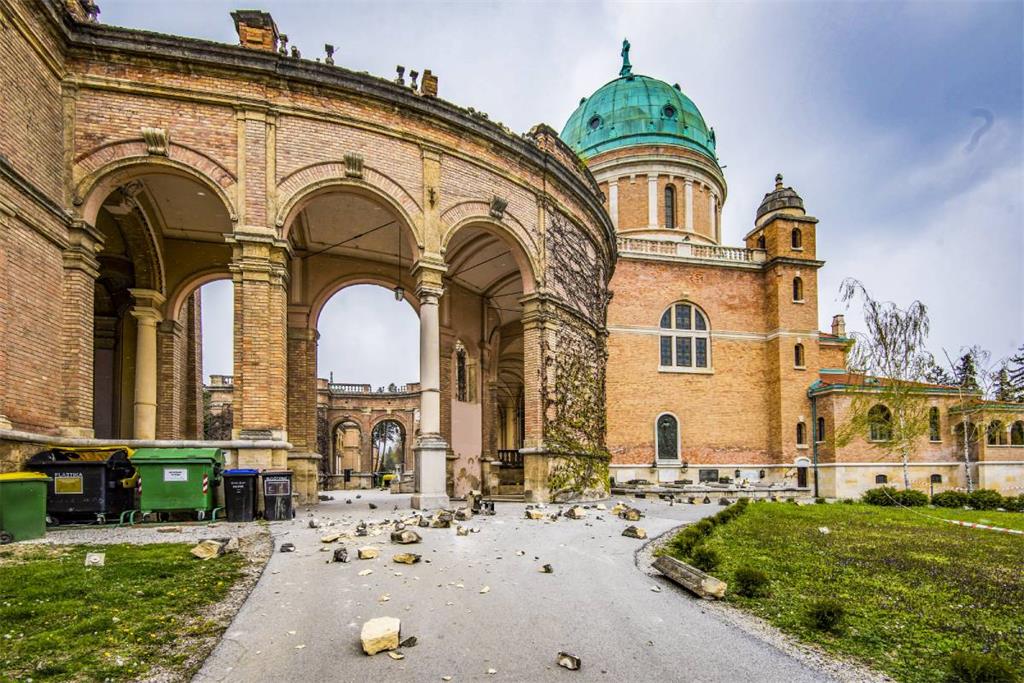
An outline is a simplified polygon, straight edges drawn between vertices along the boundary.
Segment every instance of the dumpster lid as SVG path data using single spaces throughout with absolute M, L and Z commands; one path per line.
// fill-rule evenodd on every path
M 241 476 L 246 475 L 251 476 L 255 476 L 259 474 L 258 470 L 254 469 L 243 469 L 232 469 L 226 470 L 222 473 L 226 476 Z
M 140 448 L 131 457 L 132 462 L 176 462 L 200 460 L 214 460 L 223 463 L 224 459 L 224 450 L 216 448 Z
M 13 473 L 0 474 L 0 481 L 43 481 L 51 479 L 48 476 L 34 472 L 15 472 Z

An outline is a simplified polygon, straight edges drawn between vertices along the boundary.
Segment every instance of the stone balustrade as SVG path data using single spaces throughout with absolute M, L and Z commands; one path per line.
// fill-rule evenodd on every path
M 702 244 L 680 241 L 672 241 L 633 237 L 618 237 L 618 250 L 621 255 L 636 254 L 681 258 L 756 264 L 766 262 L 766 254 L 765 250 Z

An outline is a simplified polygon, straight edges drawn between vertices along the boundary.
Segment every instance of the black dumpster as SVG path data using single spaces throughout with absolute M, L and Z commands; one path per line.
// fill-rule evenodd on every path
M 250 522 L 255 519 L 257 510 L 257 480 L 259 473 L 254 469 L 232 469 L 223 472 L 225 503 L 227 514 L 227 521 L 232 522 Z
M 269 521 L 276 521 L 291 520 L 294 516 L 292 504 L 292 472 L 287 470 L 278 471 L 263 471 L 262 478 L 264 501 L 264 517 Z
M 49 524 L 58 524 L 62 521 L 92 521 L 104 523 L 117 517 L 124 511 L 133 508 L 135 469 L 129 459 L 130 451 L 126 449 L 77 450 L 54 448 L 36 454 L 29 459 L 24 468 L 48 475 L 46 510 Z

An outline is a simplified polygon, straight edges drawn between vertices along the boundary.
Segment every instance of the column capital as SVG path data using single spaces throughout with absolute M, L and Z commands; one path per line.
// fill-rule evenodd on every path
M 545 294 L 535 292 L 518 299 L 523 308 L 521 321 L 524 329 L 543 325 L 553 320 L 553 313 L 551 310 L 551 301 Z
M 65 270 L 81 270 L 96 279 L 99 275 L 99 263 L 96 255 L 102 250 L 105 240 L 104 236 L 93 226 L 81 219 L 74 219 L 67 228 L 68 242 L 62 253 Z
M 434 303 L 444 294 L 444 286 L 443 279 L 448 267 L 440 255 L 427 253 L 413 265 L 412 273 L 416 280 L 416 294 L 422 303 Z
M 141 323 L 155 324 L 162 322 L 163 318 L 160 308 L 165 300 L 165 296 L 156 290 L 137 288 L 130 288 L 128 293 L 132 296 L 133 304 L 129 313 Z

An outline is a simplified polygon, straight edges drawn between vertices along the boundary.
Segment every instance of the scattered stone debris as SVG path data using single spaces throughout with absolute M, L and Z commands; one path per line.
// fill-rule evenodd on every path
M 578 505 L 571 507 L 562 514 L 567 517 L 571 519 L 582 519 L 586 516 L 586 512 L 584 508 Z
M 318 497 L 320 501 L 324 501 L 324 502 L 333 500 L 333 497 L 325 494 L 320 494 Z
M 346 504 L 352 504 L 352 499 L 346 499 Z
M 295 548 L 294 544 L 289 542 L 281 544 L 279 552 L 283 553 L 294 552 Z
M 425 528 L 430 527 L 430 520 L 423 516 L 419 516 L 416 523 L 418 527 Z
M 636 508 L 627 507 L 617 514 L 619 517 L 627 521 L 635 522 L 640 520 L 643 514 L 640 510 Z
M 642 528 L 632 525 L 630 526 L 625 528 L 622 534 L 624 536 L 637 539 L 646 539 L 647 535 L 646 531 Z
M 395 650 L 399 647 L 400 619 L 392 617 L 377 617 L 364 623 L 361 630 L 361 642 L 364 652 L 368 655 L 373 655 L 383 651 Z
M 373 569 L 365 569 L 358 572 L 359 577 L 360 576 L 367 576 L 373 573 Z
M 410 636 L 401 642 L 399 646 L 403 648 L 414 647 L 418 644 L 418 640 L 416 636 Z
M 412 564 L 418 563 L 421 559 L 421 555 L 410 553 L 401 553 L 393 556 L 393 560 L 395 563 Z
M 308 527 L 312 529 L 318 528 L 320 526 L 320 522 L 317 518 L 313 517 L 308 520 Z
M 227 540 L 224 547 L 224 551 L 227 553 L 239 552 L 240 547 L 239 541 L 237 537 L 232 537 Z
M 218 540 L 208 539 L 202 541 L 191 549 L 191 554 L 198 559 L 205 561 L 224 554 L 226 543 Z
M 358 559 L 363 560 L 374 559 L 379 557 L 380 551 L 378 548 L 371 546 L 366 546 L 358 549 Z
M 333 561 L 340 563 L 348 563 L 349 561 L 348 551 L 346 547 L 335 548 L 333 555 Z
M 452 676 L 448 675 L 441 677 L 441 680 L 447 682 L 452 680 Z
M 539 520 L 544 518 L 545 514 L 541 510 L 533 509 L 527 509 L 525 512 L 526 519 L 535 520 Z
M 489 675 L 493 675 L 497 673 L 497 670 L 493 668 L 488 668 L 486 672 Z
M 395 651 L 388 651 L 387 654 L 391 659 L 396 660 L 401 660 L 405 658 L 405 655 L 399 652 Z
M 489 593 L 490 589 L 489 586 L 484 586 L 480 589 L 479 593 L 481 594 L 485 594 Z
M 420 535 L 414 531 L 407 529 L 391 532 L 390 538 L 393 543 L 402 544 L 411 544 L 418 543 L 422 540 Z
M 105 566 L 105 553 L 87 553 L 84 562 L 84 566 L 89 567 L 100 567 Z
M 456 510 L 454 514 L 454 519 L 458 521 L 467 521 L 472 518 L 473 514 L 472 510 L 468 507 L 463 507 Z
M 341 534 L 332 532 L 325 535 L 320 538 L 321 542 L 326 544 L 333 543 L 340 539 Z
M 468 528 L 461 525 L 457 525 L 456 532 L 458 536 L 468 536 L 470 530 Z
M 718 503 L 721 506 L 726 506 L 730 505 L 732 501 L 726 497 L 722 496 L 724 497 L 719 498 Z
M 611 508 L 611 512 L 616 515 L 619 515 L 626 510 L 630 508 L 624 504 L 620 502 Z
M 819 533 L 823 535 L 827 535 L 831 533 L 829 527 L 827 527 L 823 526 L 818 528 Z
M 602 510 L 602 511 L 607 509 L 605 504 L 601 503 L 599 503 L 594 506 L 596 510 Z
M 159 533 L 178 533 L 182 532 L 182 528 L 179 526 L 164 526 L 160 527 L 157 527 L 156 530 Z
M 430 522 L 430 527 L 435 528 L 450 528 L 453 517 L 453 513 L 446 510 L 438 510 Z
M 704 503 L 702 504 L 709 504 L 711 503 L 711 499 L 707 496 L 705 496 L 702 502 Z
M 542 573 L 545 573 L 550 574 L 554 572 L 553 568 L 551 564 L 545 564 L 538 570 Z
M 374 503 L 371 502 L 367 504 L 370 510 L 374 510 L 378 508 L 378 505 Z
M 574 655 L 564 652 L 559 652 L 557 658 L 558 665 L 569 670 L 579 670 L 581 667 L 581 659 Z
M 660 586 L 651 586 L 650 589 L 653 592 L 658 592 L 660 593 L 662 589 L 661 588 Z

